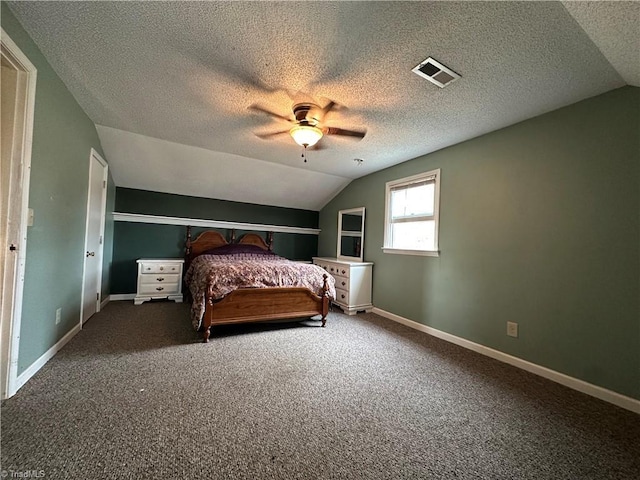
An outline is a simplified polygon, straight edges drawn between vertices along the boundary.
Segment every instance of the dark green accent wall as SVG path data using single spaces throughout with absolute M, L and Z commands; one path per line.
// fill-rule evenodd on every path
M 1 26 L 37 69 L 37 76 L 29 200 L 29 206 L 34 209 L 35 217 L 34 225 L 28 228 L 23 304 L 18 365 L 19 375 L 80 322 L 81 300 L 89 166 L 91 147 L 104 156 L 94 124 L 78 104 L 37 47 L 13 15 L 8 6 L 2 1 L 1 8 Z M 108 218 L 104 253 L 105 272 L 103 295 L 108 292 L 108 273 L 111 257 L 111 232 L 114 224 Z M 55 325 L 56 308 L 62 308 L 61 324 Z M 108 204 L 113 204 L 114 190 L 110 187 Z
M 312 228 L 318 228 L 318 212 L 314 211 L 260 205 L 162 193 L 118 187 L 116 191 L 115 210 L 120 213 L 136 213 L 152 215 L 239 222 L 272 225 Z M 115 222 L 111 294 L 130 294 L 136 292 L 137 258 L 183 258 L 186 235 L 186 227 L 182 226 L 127 222 Z M 274 233 L 274 252 L 284 257 L 297 260 L 310 260 L 317 252 L 318 236 L 313 234 Z M 196 238 L 205 228 L 192 228 L 192 238 Z M 224 235 L 230 238 L 230 230 L 217 229 Z M 237 239 L 245 232 L 239 229 L 236 233 Z
M 640 88 L 624 87 L 356 180 L 320 211 L 319 255 L 335 255 L 337 210 L 365 205 L 366 209 L 364 259 L 373 262 L 373 302 L 375 307 L 640 400 Z M 440 258 L 383 254 L 385 182 L 441 167 Z M 519 338 L 506 337 L 506 321 L 519 322 Z
M 115 211 L 122 213 L 137 213 L 153 215 L 239 222 L 311 228 L 317 228 L 319 215 L 317 211 L 260 205 L 247 203 L 172 194 L 118 187 L 116 196 Z

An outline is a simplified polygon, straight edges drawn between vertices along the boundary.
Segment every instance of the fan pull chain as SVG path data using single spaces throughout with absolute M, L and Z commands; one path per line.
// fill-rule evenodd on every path
M 304 163 L 307 163 L 306 151 L 307 149 L 306 145 L 304 146 L 303 147 L 303 152 L 301 156 L 304 159 Z

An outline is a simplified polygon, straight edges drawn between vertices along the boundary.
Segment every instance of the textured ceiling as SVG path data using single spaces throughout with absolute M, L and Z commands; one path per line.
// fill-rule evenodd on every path
M 640 87 L 640 2 L 110 2 L 9 2 L 10 7 L 95 124 L 117 186 L 318 210 L 352 179 L 630 83 Z M 295 101 L 307 99 L 322 103 L 332 100 L 341 106 L 327 115 L 325 125 L 368 130 L 363 140 L 329 136 L 320 141 L 325 149 L 309 152 L 307 164 L 301 160 L 301 150 L 287 134 L 263 141 L 254 134 L 288 129 L 288 122 L 247 110 L 254 103 L 286 116 Z M 442 90 L 410 70 L 430 55 L 463 76 Z M 353 158 L 365 160 L 359 166 Z

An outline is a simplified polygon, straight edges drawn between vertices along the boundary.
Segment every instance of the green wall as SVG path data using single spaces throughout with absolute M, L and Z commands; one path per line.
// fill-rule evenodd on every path
M 84 245 L 90 153 L 92 147 L 104 157 L 95 126 L 75 100 L 34 43 L 13 15 L 4 1 L 1 5 L 1 26 L 37 69 L 37 76 L 29 200 L 29 206 L 34 209 L 35 218 L 34 225 L 28 229 L 24 291 L 18 366 L 19 375 L 80 322 Z M 103 295 L 109 292 L 108 275 L 111 257 L 113 222 L 109 216 L 106 228 L 104 256 L 105 273 Z M 110 178 L 108 205 L 113 205 L 114 189 Z M 55 311 L 62 307 L 62 322 L 55 326 Z
M 335 256 L 337 211 L 346 208 L 366 206 L 364 260 L 374 262 L 373 301 L 375 307 L 640 400 L 640 88 L 625 87 L 355 180 L 320 212 L 319 254 Z M 440 257 L 407 256 L 383 253 L 385 182 L 441 167 Z M 519 322 L 519 338 L 506 337 L 506 321 Z
M 122 213 L 136 213 L 152 215 L 238 222 L 297 227 L 318 228 L 318 212 L 314 211 L 260 205 L 162 193 L 117 187 L 116 192 L 115 211 Z M 183 258 L 186 235 L 186 227 L 182 226 L 127 222 L 115 222 L 111 294 L 130 294 L 136 292 L 137 258 Z M 309 260 L 317 253 L 318 236 L 313 234 L 274 233 L 274 252 L 284 257 L 299 260 Z M 193 228 L 192 233 L 194 239 L 205 228 Z M 231 232 L 223 229 L 218 231 L 229 238 Z M 238 239 L 245 232 L 239 230 L 235 233 Z

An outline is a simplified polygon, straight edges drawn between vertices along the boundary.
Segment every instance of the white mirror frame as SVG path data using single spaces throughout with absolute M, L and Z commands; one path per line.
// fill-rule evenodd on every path
M 337 258 L 343 260 L 363 262 L 364 240 L 365 212 L 365 207 L 358 207 L 349 209 L 339 210 L 338 215 L 337 245 Z M 341 240 L 343 235 L 342 228 L 342 217 L 345 215 L 362 215 L 361 229 L 359 233 L 354 232 L 350 232 L 350 235 L 360 237 L 360 256 L 351 256 L 341 255 Z

